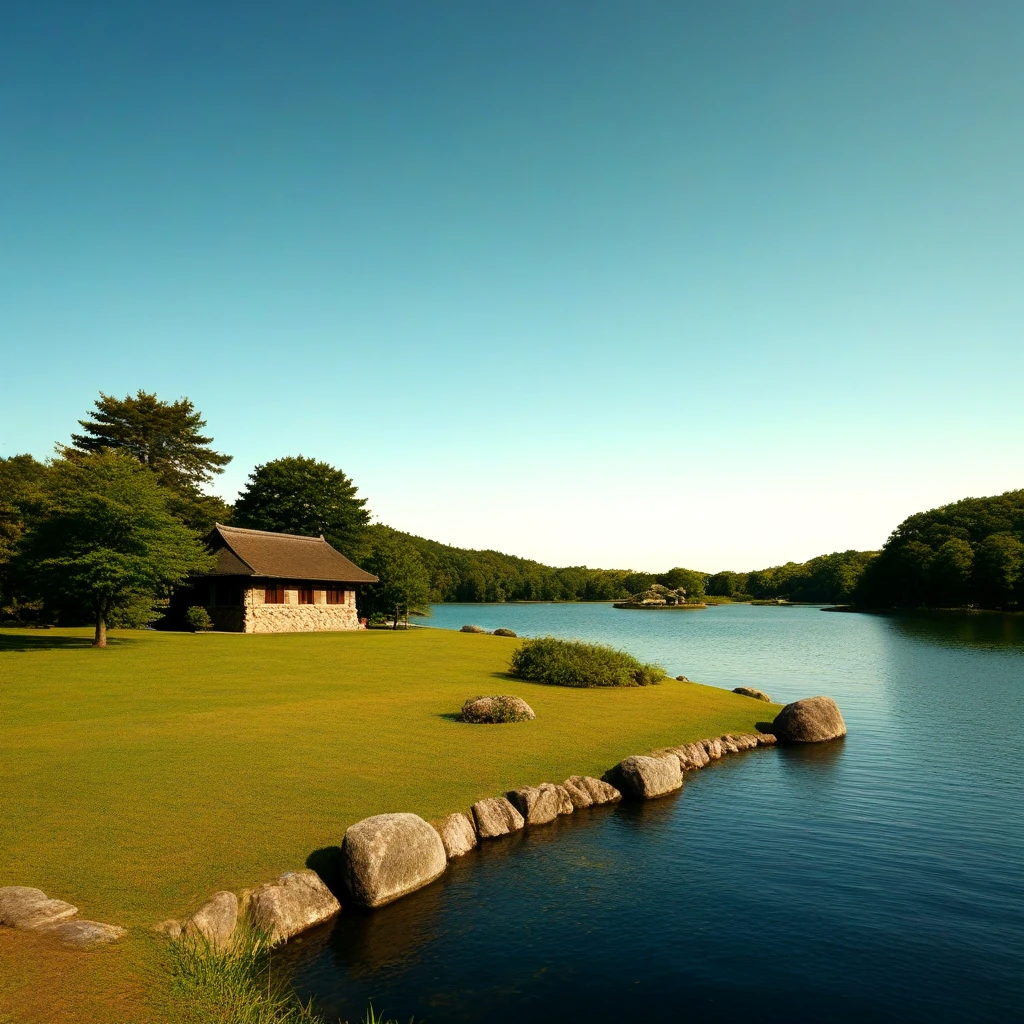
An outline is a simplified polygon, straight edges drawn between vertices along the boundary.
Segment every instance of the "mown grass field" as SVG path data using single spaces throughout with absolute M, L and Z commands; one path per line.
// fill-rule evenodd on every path
M 573 773 L 599 774 L 628 754 L 730 731 L 751 730 L 778 709 L 719 689 L 667 680 L 654 688 L 567 690 L 507 678 L 504 673 L 517 640 L 433 630 L 254 636 L 112 632 L 108 650 L 92 650 L 86 630 L 0 631 L 0 884 L 32 885 L 79 905 L 81 916 L 140 928 L 190 911 L 216 889 L 240 890 L 304 865 L 313 850 L 339 844 L 346 827 L 369 814 L 402 810 L 433 818 L 519 785 L 560 780 Z M 535 722 L 502 726 L 469 726 L 454 719 L 466 698 L 501 691 L 522 695 L 538 713 Z M 0 978 L 12 976 L 3 961 L 17 955 L 17 943 L 0 943 Z M 123 954 L 92 955 L 97 968 Z

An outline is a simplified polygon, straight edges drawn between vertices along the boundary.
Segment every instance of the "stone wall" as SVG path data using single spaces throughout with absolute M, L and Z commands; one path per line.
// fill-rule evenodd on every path
M 254 633 L 335 631 L 359 629 L 354 590 L 347 590 L 345 604 L 327 604 L 325 590 L 315 590 L 313 604 L 298 604 L 298 590 L 285 589 L 285 604 L 265 604 L 265 589 L 254 588 L 245 592 L 244 618 L 244 632 Z

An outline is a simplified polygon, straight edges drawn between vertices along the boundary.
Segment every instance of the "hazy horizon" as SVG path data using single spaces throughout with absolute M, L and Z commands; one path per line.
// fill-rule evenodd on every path
M 877 549 L 905 516 L 970 496 L 994 495 L 1021 486 L 1024 272 L 1023 6 L 1016 4 L 711 4 L 523 3 L 503 10 L 470 3 L 329 4 L 146 7 L 53 0 L 9 11 L 0 38 L 0 100 L 6 130 L 0 144 L 0 409 L 0 455 L 49 456 L 103 391 L 192 398 L 218 448 L 235 459 L 212 489 L 231 499 L 255 464 L 299 453 L 335 464 L 351 475 L 378 521 L 459 547 L 494 549 L 555 565 L 749 570 L 843 549 Z

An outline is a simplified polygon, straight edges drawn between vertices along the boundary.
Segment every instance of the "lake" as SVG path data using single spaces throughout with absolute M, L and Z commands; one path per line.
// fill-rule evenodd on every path
M 816 608 L 727 606 L 687 612 L 644 612 L 585 605 L 451 605 L 435 607 L 430 626 L 457 629 L 465 623 L 609 643 L 698 681 L 719 686 L 754 685 L 782 703 L 823 692 L 838 700 L 850 732 L 845 742 L 797 749 L 760 749 L 688 774 L 682 794 L 646 804 L 593 809 L 491 844 L 454 863 L 440 882 L 374 914 L 344 913 L 333 927 L 287 949 L 300 995 L 313 995 L 330 1019 L 361 1020 L 367 1003 L 402 1022 L 595 1022 L 758 1019 L 781 1021 L 941 1021 L 1024 1020 L 1024 617 L 979 614 L 894 616 L 825 613 Z

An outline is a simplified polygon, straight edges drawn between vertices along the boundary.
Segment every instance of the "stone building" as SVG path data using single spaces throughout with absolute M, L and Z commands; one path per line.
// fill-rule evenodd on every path
M 320 537 L 316 538 L 216 525 L 207 541 L 216 559 L 215 569 L 192 585 L 186 601 L 206 607 L 216 630 L 252 633 L 354 630 L 360 628 L 355 601 L 357 586 L 378 582 L 376 577 L 359 568 Z

